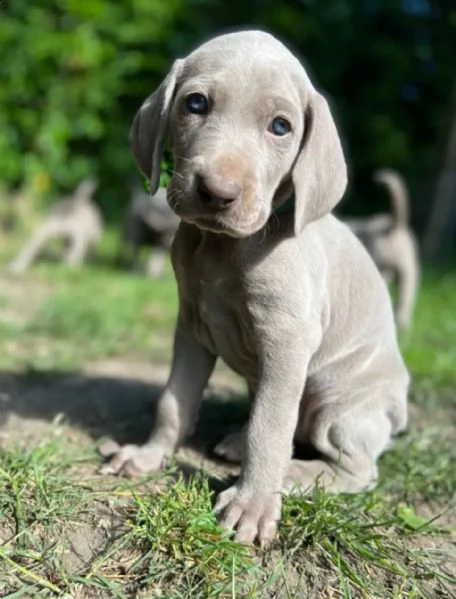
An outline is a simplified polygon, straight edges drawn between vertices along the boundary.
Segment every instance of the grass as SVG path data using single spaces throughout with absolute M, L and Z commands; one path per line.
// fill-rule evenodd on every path
M 4 597 L 16 597 L 18 592 L 41 597 L 63 592 L 73 592 L 79 587 L 109 591 L 109 596 L 128 597 L 137 592 L 156 595 L 159 588 L 168 596 L 187 596 L 196 597 L 223 596 L 234 587 L 242 590 L 243 596 L 254 596 L 258 567 L 255 563 L 252 550 L 231 540 L 226 532 L 219 528 L 211 511 L 212 493 L 204 476 L 199 474 L 187 482 L 173 470 L 168 470 L 168 477 L 173 477 L 173 484 L 151 494 L 144 480 L 136 484 L 120 480 L 105 482 L 104 489 L 81 479 L 79 469 L 74 466 L 74 447 L 63 448 L 55 439 L 26 452 L 13 448 L 3 452 L 0 473 L 0 515 L 7 530 L 3 532 L 4 541 L 0 548 L 0 563 L 3 567 L 0 585 Z M 87 566 L 82 573 L 79 567 L 86 562 L 78 560 L 76 568 L 67 555 L 72 536 L 69 532 L 72 524 L 91 528 L 102 522 L 106 534 L 96 539 L 87 531 L 87 536 L 99 546 L 95 559 L 89 552 Z M 103 520 L 101 506 L 109 498 L 112 512 Z M 120 528 L 115 531 L 115 519 L 121 522 Z M 86 455 L 83 461 L 92 459 Z
M 35 306 L 30 316 L 24 322 L 14 323 L 0 320 L 0 332 L 3 338 L 12 342 L 16 350 L 0 358 L 0 364 L 4 366 L 20 364 L 24 367 L 43 368 L 58 368 L 81 367 L 86 362 L 95 358 L 147 352 L 157 359 L 169 361 L 172 337 L 171 332 L 177 313 L 175 284 L 170 277 L 151 286 L 150 282 L 138 276 L 117 273 L 109 270 L 92 267 L 79 272 L 68 272 L 63 268 L 46 266 L 37 270 L 38 281 L 45 287 L 52 288 L 46 301 Z M 34 351 L 21 351 L 24 346 L 33 347 Z
M 415 379 L 420 381 L 420 386 L 429 383 L 432 388 L 436 385 L 440 388 L 453 386 L 455 381 L 456 345 L 453 341 L 456 337 L 456 321 L 454 309 L 454 304 L 456 292 L 456 272 L 453 268 L 451 271 L 443 272 L 426 273 L 420 293 L 419 302 L 417 310 L 418 315 L 412 336 L 404 341 L 404 355 L 413 372 Z
M 4 428 L 0 464 L 0 596 L 9 597 L 128 598 L 132 597 L 201 598 L 263 597 L 268 598 L 430 598 L 456 596 L 456 447 L 455 440 L 456 348 L 456 272 L 425 275 L 413 333 L 402 341 L 405 358 L 413 374 L 410 428 L 380 460 L 381 482 L 375 490 L 353 496 L 324 494 L 317 488 L 306 500 L 286 499 L 278 539 L 266 552 L 237 544 L 219 528 L 211 512 L 214 490 L 224 484 L 224 472 L 210 470 L 185 477 L 175 463 L 160 477 L 129 480 L 102 477 L 97 474 L 99 461 L 93 442 L 81 436 L 72 423 L 58 418 L 46 427 L 46 435 L 9 434 L 8 422 Z M 158 362 L 169 361 L 177 293 L 171 276 L 157 283 L 92 265 L 72 274 L 57 265 L 39 265 L 27 279 L 0 278 L 0 333 L 3 343 L 0 367 L 7 376 L 27 369 L 75 371 L 110 358 Z
M 68 596 L 95 597 L 257 597 L 261 596 L 306 597 L 332 596 L 397 597 L 449 597 L 456 578 L 447 571 L 446 563 L 451 557 L 451 548 L 444 546 L 434 547 L 434 539 L 451 541 L 450 531 L 416 514 L 412 499 L 400 484 L 395 491 L 385 479 L 375 491 L 353 496 L 336 496 L 322 493 L 318 488 L 306 500 L 286 499 L 279 539 L 271 549 L 263 553 L 235 543 L 219 528 L 211 512 L 212 491 L 203 473 L 186 480 L 172 468 L 166 474 L 172 483 L 154 489 L 154 479 L 95 481 L 92 476 L 81 477 L 81 465 L 95 467 L 95 455 L 54 439 L 26 452 L 12 448 L 3 452 L 0 473 L 0 520 L 10 528 L 0 548 L 0 589 L 3 597 L 17 597 L 19 592 L 29 597 L 49 597 L 64 593 Z M 76 560 L 68 558 L 69 547 L 77 527 L 85 531 L 95 553 L 85 547 L 86 555 Z M 454 495 L 445 489 L 442 497 L 435 487 L 432 494 L 454 504 Z M 96 526 L 100 531 L 99 536 L 92 533 Z M 328 594 L 330 589 L 341 594 Z

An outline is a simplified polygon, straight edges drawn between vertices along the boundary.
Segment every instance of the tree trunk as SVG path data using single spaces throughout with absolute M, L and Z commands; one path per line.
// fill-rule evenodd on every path
M 429 258 L 435 259 L 455 250 L 456 230 L 456 82 L 453 89 L 447 141 L 446 147 L 441 168 L 437 178 L 436 189 L 432 206 L 430 212 L 429 223 L 424 235 L 423 244 L 424 255 Z

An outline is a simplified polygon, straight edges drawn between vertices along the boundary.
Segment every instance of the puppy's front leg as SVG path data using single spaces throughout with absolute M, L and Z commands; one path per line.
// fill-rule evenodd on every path
M 216 356 L 211 354 L 191 336 L 184 333 L 178 325 L 175 335 L 173 361 L 171 372 L 166 386 L 158 402 L 155 425 L 148 441 L 143 446 L 131 445 L 126 445 L 120 448 L 111 460 L 100 470 L 104 473 L 122 473 L 130 476 L 150 472 L 158 471 L 174 453 L 177 447 L 191 431 L 197 416 L 203 393 L 215 364 Z
M 227 528 L 237 528 L 236 540 L 252 543 L 257 538 L 261 545 L 265 545 L 275 536 L 281 512 L 281 491 L 283 480 L 291 459 L 293 438 L 297 423 L 300 401 L 303 394 L 309 358 L 299 345 L 288 336 L 280 343 L 270 344 L 264 349 L 261 367 L 261 374 L 247 430 L 246 452 L 240 477 L 234 485 L 219 495 L 214 509 L 220 516 L 221 524 Z

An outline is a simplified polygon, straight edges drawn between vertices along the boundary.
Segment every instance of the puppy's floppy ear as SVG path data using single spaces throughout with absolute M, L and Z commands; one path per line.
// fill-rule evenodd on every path
M 338 133 L 327 102 L 320 94 L 312 90 L 308 102 L 305 116 L 303 141 L 292 172 L 292 178 L 295 194 L 295 234 L 299 234 L 306 224 L 323 216 L 331 211 L 341 198 L 345 190 L 347 182 L 347 169 Z
M 176 60 L 167 76 L 158 88 L 143 104 L 135 116 L 130 132 L 130 148 L 137 164 L 141 170 L 150 180 L 150 194 L 154 195 L 158 188 L 160 176 L 160 164 L 164 147 L 169 113 L 172 105 L 176 84 L 183 70 L 184 60 Z

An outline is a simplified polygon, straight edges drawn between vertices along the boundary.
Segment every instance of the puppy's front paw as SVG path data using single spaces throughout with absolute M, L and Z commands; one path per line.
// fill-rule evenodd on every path
M 18 261 L 13 261 L 8 265 L 7 270 L 12 274 L 20 274 L 26 271 L 26 266 L 20 262 Z
M 102 456 L 110 459 L 100 469 L 100 473 L 105 474 L 116 474 L 128 476 L 137 476 L 143 474 L 156 472 L 166 466 L 166 453 L 164 447 L 152 444 L 140 446 L 134 445 L 128 445 L 120 446 L 111 441 L 103 444 L 98 448 Z
M 214 453 L 218 456 L 230 462 L 241 462 L 244 454 L 245 438 L 245 434 L 243 430 L 228 434 L 220 443 L 218 443 L 214 449 Z
M 257 539 L 261 547 L 267 546 L 276 535 L 278 522 L 281 514 L 281 496 L 279 492 L 262 494 L 252 493 L 249 489 L 234 485 L 218 495 L 214 510 L 219 517 L 220 524 L 224 527 L 230 529 L 236 528 L 235 540 L 251 544 Z

